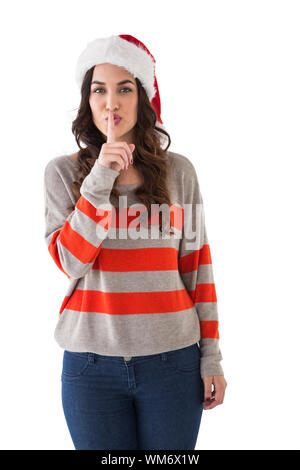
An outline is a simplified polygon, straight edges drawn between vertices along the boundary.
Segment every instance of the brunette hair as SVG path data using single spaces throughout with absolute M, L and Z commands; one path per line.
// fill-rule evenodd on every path
M 167 185 L 167 151 L 171 143 L 171 138 L 167 131 L 155 125 L 157 118 L 156 113 L 152 106 L 146 93 L 139 79 L 135 78 L 138 90 L 138 103 L 137 122 L 133 131 L 135 148 L 133 152 L 134 165 L 142 174 L 144 178 L 143 184 L 134 191 L 136 195 L 147 208 L 149 215 L 151 212 L 151 204 L 171 204 L 169 191 Z M 76 179 L 73 183 L 72 188 L 76 201 L 80 198 L 80 187 L 85 177 L 90 173 L 91 169 L 99 155 L 101 150 L 102 144 L 106 142 L 106 137 L 95 125 L 93 121 L 91 109 L 89 103 L 90 91 L 93 72 L 95 65 L 86 72 L 81 87 L 81 100 L 76 118 L 72 123 L 72 130 L 79 148 L 77 160 L 77 170 Z M 164 134 L 168 140 L 168 144 L 166 148 L 162 150 L 160 138 L 160 133 Z M 115 180 L 114 184 L 112 188 L 111 195 L 117 198 L 120 194 Z M 162 231 L 161 212 L 159 226 Z M 74 210 L 76 206 L 72 205 L 69 209 Z M 85 144 L 86 148 L 81 147 L 81 143 Z

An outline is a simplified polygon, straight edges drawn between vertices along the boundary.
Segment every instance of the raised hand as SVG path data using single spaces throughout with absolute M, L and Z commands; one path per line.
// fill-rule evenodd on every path
M 108 118 L 107 135 L 107 142 L 103 144 L 98 158 L 98 163 L 108 168 L 119 171 L 124 170 L 129 168 L 129 164 L 133 163 L 132 153 L 135 147 L 135 144 L 127 144 L 127 142 L 118 142 L 116 139 L 116 134 L 114 120 L 113 116 L 113 112 L 109 110 Z

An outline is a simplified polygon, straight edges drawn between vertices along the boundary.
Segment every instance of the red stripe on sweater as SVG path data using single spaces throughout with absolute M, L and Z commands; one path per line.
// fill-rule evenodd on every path
M 82 263 L 86 264 L 92 262 L 101 250 L 102 242 L 98 248 L 89 242 L 83 237 L 74 230 L 72 228 L 67 219 L 64 225 L 60 232 L 59 240 L 62 245 L 69 251 Z
M 200 324 L 201 338 L 214 338 L 219 339 L 219 335 L 218 326 L 219 322 L 217 321 L 200 321 Z
M 128 249 L 113 249 L 103 248 L 100 253 L 93 266 L 92 269 L 97 269 L 103 271 L 123 272 L 130 271 L 139 271 L 144 272 L 149 271 L 178 270 L 178 251 L 174 248 L 162 248 L 158 247 L 156 248 Z
M 118 315 L 137 314 L 155 314 L 170 312 L 170 314 L 177 311 L 189 309 L 193 307 L 193 303 L 185 289 L 172 291 L 160 292 L 139 292 L 117 293 L 86 290 L 82 290 L 76 289 L 69 300 L 66 305 L 68 310 L 72 310 L 84 312 L 114 314 Z
M 70 277 L 64 270 L 61 264 L 60 259 L 58 252 L 57 243 L 57 239 L 59 235 L 60 231 L 58 231 L 54 233 L 49 244 L 48 249 L 49 252 L 56 264 L 63 273 L 70 279 Z
M 179 207 L 174 204 L 171 204 L 166 212 L 166 215 L 170 217 L 169 218 L 170 227 L 174 227 L 178 230 L 182 230 L 183 222 L 183 208 Z M 162 211 L 159 212 L 159 204 L 157 205 L 154 204 L 152 210 L 150 219 L 150 223 L 154 225 L 158 225 L 159 223 L 159 217 L 160 213 L 162 216 Z
M 179 257 L 179 269 L 181 273 L 186 273 L 191 272 L 198 269 L 198 265 L 212 264 L 212 260 L 211 255 L 209 244 L 205 244 L 200 250 L 196 250 L 191 253 L 184 256 Z
M 106 226 L 102 220 L 102 224 L 107 229 L 109 227 L 121 229 L 122 228 L 140 228 L 140 223 L 139 219 L 142 213 L 147 212 L 146 206 L 140 204 L 130 207 L 124 207 L 120 209 L 119 207 L 113 207 L 111 214 L 111 218 L 107 217 L 108 212 L 101 217 L 106 217 L 109 222 Z M 170 226 L 180 230 L 182 229 L 183 221 L 183 209 L 176 206 L 173 203 L 166 212 L 166 214 L 169 219 Z M 161 213 L 158 206 L 154 204 L 147 216 L 148 226 L 155 225 L 159 225 L 159 216 Z M 77 207 L 97 222 L 98 220 L 93 212 L 93 206 L 89 205 L 88 201 L 82 203 Z M 99 214 L 101 211 L 99 208 Z
M 65 296 L 60 308 L 59 313 L 60 314 L 62 313 L 67 303 L 70 298 L 70 296 Z
M 106 210 L 99 208 L 95 208 L 88 200 L 81 196 L 78 200 L 75 207 L 85 214 L 87 216 L 103 227 L 107 230 L 111 226 L 114 210 Z
M 171 220 L 171 226 L 179 230 L 182 230 L 183 224 L 184 212 L 183 208 L 177 207 L 177 206 L 172 204 Z
M 195 303 L 200 302 L 217 302 L 217 299 L 215 285 L 214 283 L 202 283 L 196 285 L 196 289 L 192 291 L 190 291 L 190 294 Z

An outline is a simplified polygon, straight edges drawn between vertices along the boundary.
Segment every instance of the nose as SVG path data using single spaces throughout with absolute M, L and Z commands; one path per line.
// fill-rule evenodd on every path
M 116 111 L 114 110 L 118 109 L 118 104 L 115 98 L 111 97 L 107 99 L 106 110 L 109 111 L 107 110 Z

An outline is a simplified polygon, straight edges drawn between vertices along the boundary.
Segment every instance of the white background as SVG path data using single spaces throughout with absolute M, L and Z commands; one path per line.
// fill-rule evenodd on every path
M 60 378 L 63 351 L 54 340 L 53 334 L 61 304 L 69 281 L 58 269 L 48 253 L 44 239 L 43 174 L 45 165 L 52 158 L 78 149 L 70 127 L 80 100 L 74 77 L 75 62 L 88 41 L 113 34 L 131 34 L 144 42 L 156 59 L 156 73 L 161 99 L 163 122 L 172 139 L 170 150 L 186 155 L 196 167 L 204 203 L 207 228 L 212 255 L 219 310 L 220 330 L 220 346 L 224 359 L 222 363 L 228 384 L 224 404 L 203 413 L 196 449 L 299 449 L 299 166 L 300 82 L 299 52 L 300 36 L 300 5 L 298 1 L 253 0 L 249 1 L 153 1 L 149 3 L 137 1 L 59 1 L 43 2 L 27 0 L 1 3 L 1 189 L 1 376 L 1 449 L 74 449 L 62 411 Z

